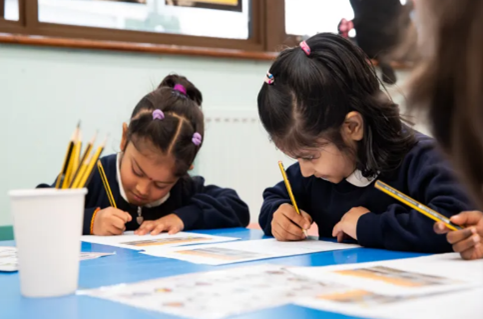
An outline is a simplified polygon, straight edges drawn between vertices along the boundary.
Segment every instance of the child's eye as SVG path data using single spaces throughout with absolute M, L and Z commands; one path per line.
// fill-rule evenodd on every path
M 305 161 L 310 161 L 316 159 L 316 157 L 314 156 L 307 156 L 300 158 Z
M 160 185 L 154 184 L 155 188 L 159 190 L 162 190 L 166 188 L 166 185 Z
M 142 173 L 138 172 L 133 168 L 132 170 L 133 174 L 137 176 L 138 177 L 142 177 L 143 176 Z

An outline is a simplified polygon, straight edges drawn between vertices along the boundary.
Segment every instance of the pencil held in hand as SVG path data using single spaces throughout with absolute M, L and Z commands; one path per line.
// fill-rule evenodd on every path
M 450 219 L 443 215 L 422 204 L 408 196 L 402 193 L 388 185 L 380 181 L 376 181 L 375 187 L 388 195 L 396 199 L 435 221 L 439 222 L 443 222 L 449 229 L 454 230 L 459 230 L 463 229 L 463 228 L 451 222 Z
M 97 162 L 97 167 L 102 181 L 107 195 L 111 206 L 115 208 L 117 208 L 108 180 L 101 162 L 99 159 Z
M 292 189 L 285 171 L 283 164 L 280 160 L 278 163 L 278 164 L 284 180 L 286 187 L 288 193 L 291 200 L 293 206 L 298 215 L 301 215 L 300 211 L 297 205 L 295 198 L 293 194 Z M 303 231 L 306 237 L 308 236 L 307 232 L 306 230 L 302 228 Z

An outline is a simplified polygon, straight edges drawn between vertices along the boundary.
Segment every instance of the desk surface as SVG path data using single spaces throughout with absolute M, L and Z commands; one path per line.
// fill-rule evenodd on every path
M 189 273 L 250 265 L 270 263 L 297 266 L 320 266 L 349 263 L 356 263 L 422 256 L 422 254 L 408 253 L 371 249 L 360 248 L 318 253 L 220 266 L 199 265 L 177 260 L 148 256 L 133 250 L 82 242 L 82 252 L 116 252 L 116 255 L 80 262 L 79 289 L 92 288 L 123 283 L 128 283 L 157 278 Z M 77 319 L 102 319 L 106 318 L 127 319 L 180 318 L 173 316 L 135 308 L 125 305 L 91 297 L 74 295 L 60 298 L 36 299 L 23 298 L 20 294 L 19 273 L 0 273 L 0 318 L 19 319 L 35 318 L 64 319 L 68 318 Z M 239 319 L 280 318 L 320 318 L 331 319 L 354 318 L 343 315 L 315 310 L 292 305 L 278 307 L 231 317 Z M 229 229 L 202 231 L 196 231 L 200 233 L 236 237 L 246 240 L 260 239 L 264 237 L 262 231 L 237 228 Z M 0 246 L 15 246 L 13 241 L 0 241 Z

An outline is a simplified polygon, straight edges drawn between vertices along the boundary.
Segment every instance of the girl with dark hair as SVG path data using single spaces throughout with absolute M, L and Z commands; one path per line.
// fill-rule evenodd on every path
M 83 233 L 97 235 L 120 235 L 126 230 L 136 230 L 136 234 L 143 235 L 147 233 L 156 234 L 165 231 L 173 234 L 183 230 L 235 227 L 246 226 L 249 221 L 249 213 L 247 205 L 240 199 L 235 191 L 214 186 L 205 186 L 203 177 L 190 177 L 187 173 L 192 167 L 195 158 L 202 145 L 204 133 L 204 118 L 201 110 L 202 94 L 193 84 L 184 77 L 170 74 L 161 83 L 158 88 L 141 99 L 133 111 L 129 125 L 124 122 L 121 145 L 122 153 L 106 156 L 101 159 L 109 183 L 118 208 L 111 208 L 97 169 L 89 183 L 85 203 L 84 224 Z
M 398 108 L 381 90 L 374 68 L 367 61 L 367 56 L 355 45 L 340 36 L 322 32 L 301 43 L 300 47 L 291 48 L 281 52 L 271 67 L 258 96 L 258 107 L 261 120 L 276 146 L 286 154 L 299 161 L 286 170 L 297 201 L 303 213 L 299 216 L 290 204 L 290 200 L 283 182 L 266 190 L 259 220 L 266 234 L 275 236 L 278 240 L 300 240 L 304 238 L 303 229 L 307 229 L 313 221 L 318 225 L 320 237 L 336 236 L 340 242 L 347 236 L 357 240 L 363 246 L 398 250 L 428 252 L 446 252 L 452 249 L 444 237 L 434 233 L 431 220 L 406 206 L 383 194 L 373 187 L 373 182 L 377 178 L 446 216 L 450 216 L 470 207 L 468 199 L 455 182 L 451 170 L 435 148 L 433 140 L 414 131 L 402 122 Z

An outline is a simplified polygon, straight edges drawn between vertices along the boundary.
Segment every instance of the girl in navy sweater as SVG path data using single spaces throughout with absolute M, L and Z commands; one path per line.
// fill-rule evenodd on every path
M 85 204 L 83 233 L 97 235 L 120 235 L 126 230 L 136 230 L 136 234 L 143 235 L 148 233 L 155 234 L 165 231 L 173 234 L 183 230 L 247 226 L 249 219 L 248 206 L 240 199 L 234 190 L 204 185 L 203 177 L 190 177 L 187 173 L 192 167 L 196 155 L 202 145 L 204 130 L 204 118 L 200 107 L 202 100 L 201 92 L 183 76 L 170 75 L 165 78 L 156 90 L 143 97 L 133 111 L 129 125 L 124 122 L 121 146 L 122 152 L 104 157 L 101 160 L 118 208 L 111 208 L 97 169 L 88 187 Z
M 337 35 L 323 33 L 312 37 L 298 47 L 284 50 L 271 66 L 258 97 L 259 114 L 263 125 L 278 148 L 299 161 L 286 170 L 295 196 L 302 211 L 301 217 L 295 212 L 283 182 L 265 191 L 259 222 L 267 235 L 273 235 L 279 240 L 301 240 L 305 237 L 302 229 L 308 229 L 313 221 L 317 223 L 320 237 L 334 236 L 341 242 L 346 236 L 355 239 L 363 246 L 396 250 L 427 252 L 442 252 L 451 251 L 451 246 L 442 235 L 435 234 L 432 221 L 423 215 L 375 189 L 373 185 L 375 180 L 379 179 L 446 216 L 450 216 L 470 208 L 469 201 L 455 181 L 451 170 L 436 149 L 432 139 L 417 133 L 402 123 L 397 106 L 382 92 L 375 72 L 360 49 L 347 40 Z

